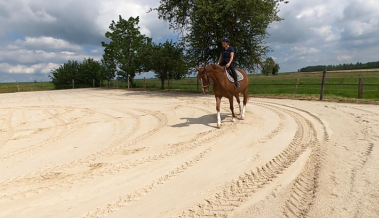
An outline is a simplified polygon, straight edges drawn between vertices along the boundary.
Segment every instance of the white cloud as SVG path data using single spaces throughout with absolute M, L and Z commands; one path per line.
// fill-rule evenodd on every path
M 317 49 L 312 47 L 309 48 L 305 47 L 299 47 L 295 46 L 295 47 L 290 49 L 290 50 L 295 52 L 295 53 L 303 55 L 304 54 L 312 54 L 320 52 L 321 51 Z
M 298 19 L 309 17 L 315 18 L 319 18 L 325 15 L 327 10 L 326 9 L 325 5 L 320 5 L 312 8 L 308 8 L 304 10 L 299 14 L 295 17 Z
M 311 28 L 313 31 L 327 42 L 336 41 L 340 39 L 341 37 L 340 35 L 341 31 L 335 30 L 333 32 L 331 24 L 326 26 L 318 27 Z
M 15 49 L 16 48 L 24 48 L 22 47 L 31 48 L 42 48 L 52 50 L 63 50 L 61 49 L 67 50 L 71 50 L 78 51 L 82 48 L 78 45 L 72 44 L 62 39 L 57 39 L 52 37 L 48 37 L 42 36 L 40 37 L 25 37 L 25 40 L 19 40 L 21 39 L 16 40 L 14 44 L 9 46 L 9 48 Z
M 17 64 L 19 65 L 12 65 L 5 63 L 0 63 L 0 68 L 4 70 L 2 71 L 5 72 L 9 74 L 30 74 L 39 73 L 48 74 L 55 68 L 59 67 L 59 64 L 51 63 L 41 63 L 29 66 L 23 65 Z
M 348 55 L 341 55 L 343 56 L 339 56 L 338 55 L 337 60 L 342 61 L 351 61 L 353 57 L 354 56 Z

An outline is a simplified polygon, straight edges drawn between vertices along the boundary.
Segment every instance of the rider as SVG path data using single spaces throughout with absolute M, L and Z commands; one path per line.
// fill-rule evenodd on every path
M 241 87 L 238 81 L 237 80 L 237 76 L 236 72 L 234 68 L 234 57 L 235 51 L 233 47 L 229 45 L 230 42 L 228 38 L 223 38 L 222 41 L 222 46 L 224 47 L 222 50 L 217 64 L 223 66 L 230 69 L 233 75 L 233 76 L 235 83 L 235 88 Z

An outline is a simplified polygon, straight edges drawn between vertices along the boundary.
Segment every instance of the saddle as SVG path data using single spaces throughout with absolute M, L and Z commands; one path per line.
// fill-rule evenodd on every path
M 233 83 L 234 83 L 234 79 L 232 75 L 233 75 L 230 69 L 225 67 L 225 69 L 226 75 L 229 81 Z M 241 72 L 237 70 L 235 70 L 237 75 L 237 81 L 239 81 L 243 80 L 243 76 Z

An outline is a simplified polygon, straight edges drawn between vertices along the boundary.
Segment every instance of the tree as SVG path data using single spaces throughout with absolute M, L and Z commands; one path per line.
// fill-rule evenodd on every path
M 78 71 L 79 75 L 76 82 L 77 83 L 81 85 L 92 87 L 93 85 L 93 80 L 95 80 L 95 85 L 98 86 L 100 82 L 102 74 L 103 68 L 99 61 L 95 61 L 92 57 L 87 59 L 85 58 L 81 64 L 79 65 L 79 69 Z
M 187 73 L 188 65 L 186 61 L 186 57 L 184 54 L 184 48 L 182 44 L 178 42 L 173 42 L 170 40 L 162 44 L 162 43 L 157 44 L 153 43 L 151 49 L 149 53 L 148 58 L 150 64 L 149 69 L 154 72 L 156 77 L 160 79 L 161 83 L 161 88 L 164 89 L 165 80 L 169 79 L 180 79 L 184 77 Z
M 109 52 L 105 52 L 102 59 L 101 58 L 101 62 L 103 69 L 103 70 L 101 73 L 101 79 L 104 79 L 108 81 L 108 82 L 114 78 L 115 78 L 117 69 L 117 64 L 116 66 L 115 60 L 110 54 Z
M 280 69 L 279 64 L 275 63 L 275 64 L 272 71 L 272 75 L 278 75 Z
M 191 59 L 191 64 L 206 64 L 210 62 L 215 62 L 219 56 L 221 48 L 221 39 L 224 37 L 229 37 L 232 45 L 236 51 L 236 64 L 240 67 L 249 70 L 253 70 L 264 60 L 266 55 L 271 49 L 265 45 L 264 40 L 268 34 L 266 30 L 270 23 L 282 20 L 277 16 L 279 3 L 283 0 L 241 0 L 237 1 L 223 0 L 168 0 L 161 2 L 160 6 L 150 10 L 157 10 L 159 18 L 169 23 L 170 28 L 181 33 L 183 37 L 182 39 L 186 44 L 186 50 Z
M 261 73 L 262 71 L 262 74 L 266 75 L 266 76 L 270 74 L 275 75 L 277 75 L 279 71 L 280 67 L 279 66 L 273 59 L 274 58 L 269 57 L 261 64 L 262 68 Z
M 77 61 L 73 61 L 69 60 L 68 62 L 63 64 L 51 71 L 51 75 L 48 76 L 52 79 L 52 82 L 56 89 L 72 88 L 72 81 L 74 79 L 76 86 L 93 87 L 93 79 L 95 79 L 97 86 L 101 78 L 101 73 L 103 70 L 103 68 L 99 62 L 91 58 L 85 58 L 81 64 Z
M 62 65 L 61 65 L 57 68 L 51 70 L 51 75 L 49 75 L 55 88 L 58 89 L 71 88 L 72 86 L 72 80 L 76 81 L 79 77 L 79 68 L 80 64 L 76 61 L 72 61 L 70 60 Z
M 125 20 L 119 15 L 119 20 L 116 24 L 113 19 L 109 27 L 111 31 L 107 31 L 105 35 L 106 38 L 110 39 L 109 43 L 102 42 L 102 46 L 104 47 L 104 54 L 103 59 L 112 58 L 117 67 L 117 75 L 119 79 L 127 80 L 129 76 L 132 82 L 137 73 L 145 72 L 146 67 L 143 66 L 146 62 L 144 57 L 145 51 L 151 43 L 151 38 L 145 36 L 140 33 L 138 24 L 139 22 L 139 17 L 135 18 L 131 17 L 127 20 Z

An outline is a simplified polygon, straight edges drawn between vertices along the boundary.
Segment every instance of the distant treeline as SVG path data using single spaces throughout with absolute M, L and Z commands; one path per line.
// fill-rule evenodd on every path
M 328 71 L 345 70 L 364 69 L 366 69 L 379 68 L 379 61 L 375 62 L 370 62 L 364 63 L 358 62 L 355 64 L 350 63 L 350 64 L 329 65 L 322 65 L 312 66 L 308 66 L 299 70 L 301 72 L 307 72 L 322 71 L 325 69 Z

